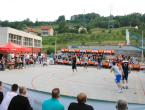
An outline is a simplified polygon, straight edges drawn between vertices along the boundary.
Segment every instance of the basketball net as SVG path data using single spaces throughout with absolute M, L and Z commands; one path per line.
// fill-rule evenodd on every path
M 125 43 L 126 45 L 126 42 L 121 42 L 119 43 L 118 44 L 119 48 L 122 48 Z

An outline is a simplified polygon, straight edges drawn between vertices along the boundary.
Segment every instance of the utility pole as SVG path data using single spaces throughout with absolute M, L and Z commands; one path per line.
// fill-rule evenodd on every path
M 131 21 L 130 23 L 130 29 L 131 27 Z
M 56 54 L 56 48 L 57 36 L 58 31 L 55 31 L 56 34 L 55 39 L 55 56 Z
M 110 13 L 108 26 L 108 31 L 111 27 L 112 28 L 114 29 L 114 25 L 113 16 L 113 7 L 111 2 L 110 9 Z
M 142 30 L 142 50 L 143 48 L 143 28 Z M 143 56 L 144 58 L 143 53 L 143 49 L 142 52 L 142 64 L 144 59 Z

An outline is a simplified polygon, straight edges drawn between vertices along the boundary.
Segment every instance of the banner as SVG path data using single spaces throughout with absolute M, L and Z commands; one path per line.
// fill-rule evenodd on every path
M 42 104 L 44 101 L 45 100 L 50 99 L 51 97 L 51 93 L 44 92 L 30 89 L 27 89 L 27 91 L 26 98 L 27 96 L 29 100 L 32 108 L 34 109 L 32 110 L 42 110 Z M 92 105 L 94 109 L 95 110 L 116 110 L 115 106 L 116 104 L 116 102 L 110 101 L 101 100 L 91 99 L 87 99 L 86 105 L 87 104 Z M 72 96 L 61 95 L 59 101 L 59 102 L 65 106 L 65 110 L 67 110 L 70 103 L 73 102 L 77 102 L 77 98 Z M 141 104 L 129 103 L 128 105 L 129 109 L 127 110 L 145 110 L 145 104 Z M 11 85 L 5 84 L 3 82 L 3 89 L 1 91 L 5 94 L 7 93 L 5 92 L 11 91 Z
M 90 52 L 94 53 L 98 53 L 100 51 L 96 50 L 93 50 Z

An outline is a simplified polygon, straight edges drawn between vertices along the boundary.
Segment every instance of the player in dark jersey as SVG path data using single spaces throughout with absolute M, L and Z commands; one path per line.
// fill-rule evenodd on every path
M 126 89 L 128 89 L 128 69 L 130 69 L 130 70 L 129 73 L 131 72 L 131 69 L 129 65 L 129 62 L 125 59 L 127 58 L 123 57 L 123 61 L 120 62 L 120 64 L 122 67 L 124 75 L 122 77 L 122 81 L 123 87 L 121 87 L 125 89 L 124 78 L 126 81 Z
M 74 74 L 74 69 L 75 69 L 77 73 L 78 73 L 76 65 L 77 65 L 77 57 L 75 53 L 71 59 L 72 63 L 72 70 Z
M 101 57 L 99 56 L 98 60 L 97 58 L 98 64 L 97 69 L 101 69 Z

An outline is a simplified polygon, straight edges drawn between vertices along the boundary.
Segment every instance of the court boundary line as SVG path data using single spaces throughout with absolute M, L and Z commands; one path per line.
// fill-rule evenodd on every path
M 136 85 L 138 97 L 139 103 L 141 103 L 141 99 L 140 94 L 138 89 L 138 85 L 136 75 L 134 71 L 134 74 Z
M 139 72 L 136 72 L 141 85 L 144 95 L 145 95 L 145 91 L 141 81 L 139 76 L 138 73 Z
M 57 85 L 64 91 L 67 96 L 68 94 L 64 88 L 60 85 L 57 83 L 47 79 L 43 78 L 41 79 L 44 79 Z M 36 76 L 31 80 L 31 84 L 34 89 L 37 90 L 34 85 L 33 83 L 34 79 L 35 79 L 40 76 L 48 73 L 42 73 L 44 74 L 40 74 Z

